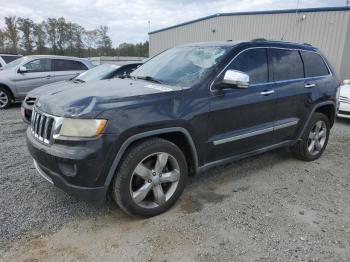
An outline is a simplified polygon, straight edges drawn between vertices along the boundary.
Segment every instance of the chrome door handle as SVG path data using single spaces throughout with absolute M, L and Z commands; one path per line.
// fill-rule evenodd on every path
M 266 90 L 268 91 L 264 91 L 260 92 L 260 94 L 265 96 L 275 93 L 275 91 L 273 90 Z
M 305 88 L 311 88 L 316 86 L 316 84 L 309 84 L 311 83 L 307 84 L 306 83 Z
M 47 75 L 46 78 L 51 78 L 52 76 L 51 75 Z

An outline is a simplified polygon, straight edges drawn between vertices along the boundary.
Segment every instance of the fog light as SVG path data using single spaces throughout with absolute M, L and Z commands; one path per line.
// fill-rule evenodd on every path
M 63 162 L 59 162 L 58 165 L 63 175 L 67 176 L 68 177 L 72 177 L 76 176 L 77 172 L 77 168 L 75 164 L 71 163 Z

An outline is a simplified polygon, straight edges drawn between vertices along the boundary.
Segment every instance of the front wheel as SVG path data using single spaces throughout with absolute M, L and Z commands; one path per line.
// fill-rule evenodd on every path
M 296 156 L 298 158 L 305 161 L 312 161 L 318 159 L 322 154 L 327 146 L 330 132 L 330 126 L 328 117 L 321 113 L 314 113 L 301 139 L 292 149 Z
M 187 175 L 187 164 L 183 153 L 177 146 L 169 141 L 159 138 L 155 138 L 144 141 L 133 146 L 128 151 L 122 161 L 113 183 L 113 196 L 120 208 L 130 215 L 146 217 L 155 216 L 168 210 L 177 200 L 183 191 Z
M 0 109 L 4 109 L 9 107 L 11 103 L 11 97 L 10 93 L 5 89 L 6 88 L 0 87 Z

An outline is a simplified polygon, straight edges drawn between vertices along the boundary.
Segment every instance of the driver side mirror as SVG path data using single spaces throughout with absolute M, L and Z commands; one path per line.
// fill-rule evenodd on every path
M 26 67 L 24 66 L 20 66 L 18 70 L 19 73 L 26 73 L 28 71 Z
M 222 84 L 229 86 L 232 88 L 239 88 L 244 89 L 248 88 L 250 83 L 250 79 L 249 75 L 240 71 L 234 70 L 227 70 L 221 83 Z

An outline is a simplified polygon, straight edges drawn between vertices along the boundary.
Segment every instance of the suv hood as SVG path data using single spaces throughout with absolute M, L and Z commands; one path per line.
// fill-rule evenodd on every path
M 91 118 L 96 117 L 99 113 L 112 108 L 153 101 L 154 102 L 162 98 L 167 98 L 176 91 L 182 91 L 181 87 L 158 84 L 142 80 L 120 79 L 111 79 L 109 80 L 105 80 L 95 81 L 79 84 L 74 88 L 67 88 L 62 90 L 51 92 L 41 96 L 36 104 L 37 108 L 42 111 L 57 116 L 74 117 Z
M 43 95 L 53 94 L 57 92 L 60 92 L 67 89 L 73 88 L 79 85 L 79 83 L 70 81 L 59 81 L 61 82 L 57 82 L 45 85 L 34 89 L 27 94 L 27 97 L 39 97 Z

